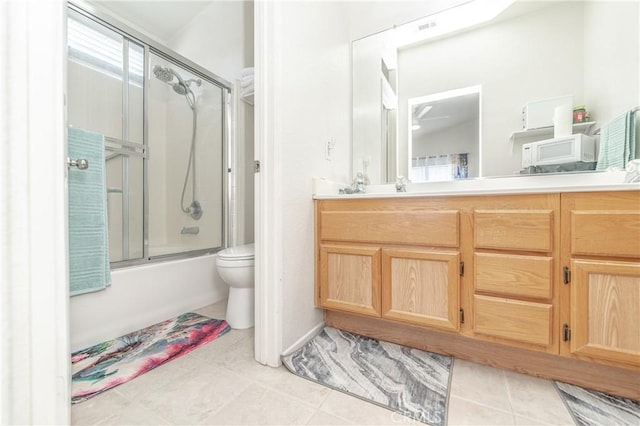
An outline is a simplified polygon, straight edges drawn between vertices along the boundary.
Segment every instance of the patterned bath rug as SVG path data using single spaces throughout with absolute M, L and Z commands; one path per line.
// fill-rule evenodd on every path
M 185 313 L 177 317 L 79 351 L 72 353 L 72 404 L 86 400 L 118 385 L 124 383 L 173 359 L 180 357 L 228 332 L 230 328 L 226 321 L 208 318 L 195 313 Z
M 604 425 L 629 426 L 636 426 L 640 425 L 640 401 L 614 396 L 599 392 L 560 382 L 555 382 L 556 387 L 575 421 L 578 426 L 600 426 Z
M 380 341 L 325 326 L 322 332 L 293 353 L 282 358 L 284 364 L 294 374 L 329 387 L 363 399 L 427 424 L 437 426 L 446 425 L 450 379 L 454 358 Z

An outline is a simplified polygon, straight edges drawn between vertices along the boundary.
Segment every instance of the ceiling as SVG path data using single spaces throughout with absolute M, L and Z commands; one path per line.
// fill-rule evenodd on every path
M 89 0 L 95 6 L 117 15 L 146 33 L 165 41 L 170 39 L 197 15 L 213 2 L 207 0 L 193 1 L 119 1 Z

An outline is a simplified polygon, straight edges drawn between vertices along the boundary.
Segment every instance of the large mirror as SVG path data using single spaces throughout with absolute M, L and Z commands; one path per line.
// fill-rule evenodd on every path
M 524 105 L 555 98 L 571 96 L 573 106 L 584 105 L 591 125 L 574 127 L 574 132 L 592 133 L 611 120 L 640 104 L 640 57 L 638 19 L 640 14 L 638 2 L 610 1 L 524 1 L 474 0 L 427 17 L 354 41 L 352 45 L 353 73 L 353 133 L 352 148 L 353 174 L 364 172 L 371 183 L 392 183 L 399 175 L 428 181 L 429 156 L 433 165 L 448 167 L 432 168 L 432 178 L 439 180 L 450 173 L 452 178 L 516 175 L 522 172 L 522 143 L 553 137 L 553 127 L 534 132 L 523 132 L 522 113 Z M 492 12 L 494 16 L 482 15 L 489 10 L 488 4 L 502 7 Z M 475 93 L 456 96 L 472 87 Z M 417 114 L 422 114 L 422 123 L 416 122 Z M 456 135 L 447 140 L 445 134 Z

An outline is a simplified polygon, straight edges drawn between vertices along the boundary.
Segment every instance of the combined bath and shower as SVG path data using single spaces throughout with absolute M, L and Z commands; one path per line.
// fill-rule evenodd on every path
M 194 220 L 199 220 L 203 213 L 202 207 L 200 203 L 196 198 L 196 173 L 195 150 L 197 120 L 196 97 L 190 87 L 193 82 L 199 87 L 203 82 L 199 79 L 195 79 L 183 80 L 181 76 L 171 68 L 155 65 L 153 68 L 153 73 L 157 79 L 170 85 L 177 94 L 184 96 L 192 112 L 193 119 L 192 128 L 192 134 L 188 164 L 181 196 L 180 206 L 183 212 L 190 215 Z M 184 207 L 184 199 L 187 185 L 190 174 L 192 181 L 192 201 L 188 207 Z M 175 76 L 178 82 L 173 82 Z

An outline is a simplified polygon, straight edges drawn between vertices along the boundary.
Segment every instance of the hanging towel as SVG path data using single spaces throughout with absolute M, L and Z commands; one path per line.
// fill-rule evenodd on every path
M 605 170 L 610 167 L 617 167 L 620 169 L 624 169 L 627 162 L 636 158 L 636 127 L 635 123 L 636 117 L 636 112 L 632 110 L 617 117 L 602 127 L 601 131 L 599 152 L 596 170 Z
M 69 270 L 70 292 L 71 296 L 104 289 L 111 281 L 109 262 L 106 207 L 104 141 L 103 135 L 85 130 L 69 127 L 68 132 L 68 156 L 72 159 L 88 159 L 89 168 L 82 170 L 71 166 L 68 175 L 68 214 Z

